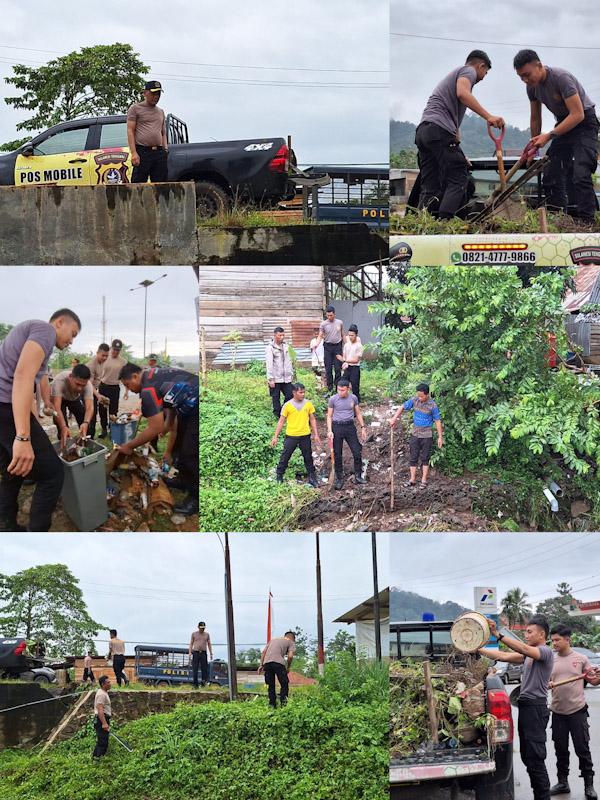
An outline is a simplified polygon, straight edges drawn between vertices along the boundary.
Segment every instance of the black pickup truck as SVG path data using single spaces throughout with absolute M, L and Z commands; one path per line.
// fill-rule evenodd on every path
M 513 753 L 513 722 L 510 701 L 501 677 L 493 673 L 485 678 L 485 711 L 496 718 L 494 740 L 479 745 L 427 750 L 410 757 L 401 758 L 392 756 L 390 762 L 390 800 L 428 800 L 449 796 L 454 797 L 461 790 L 475 790 L 475 800 L 514 800 Z M 448 659 L 452 649 L 449 633 L 452 621 L 416 622 L 390 623 L 391 649 L 392 657 L 402 660 L 429 660 L 433 662 Z
M 294 158 L 283 138 L 258 139 L 200 143 L 189 143 L 187 124 L 169 114 L 166 121 L 169 146 L 168 163 L 168 181 L 195 181 L 198 214 L 209 218 L 225 211 L 235 202 L 258 204 L 268 206 L 294 196 L 295 187 L 290 178 L 290 160 Z M 0 185 L 8 186 L 121 184 L 130 182 L 132 168 L 127 140 L 127 124 L 125 114 L 72 120 L 55 125 L 14 151 L 0 156 Z
M 56 683 L 56 675 L 53 668 L 45 665 L 44 659 L 34 657 L 27 649 L 27 640 L 21 637 L 5 638 L 0 638 L 0 679 L 16 679 L 41 683 Z

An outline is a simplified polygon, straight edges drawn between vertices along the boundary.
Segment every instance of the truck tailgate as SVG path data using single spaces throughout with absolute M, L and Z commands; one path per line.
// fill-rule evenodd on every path
M 443 749 L 405 758 L 392 758 L 390 764 L 390 783 L 395 785 L 405 783 L 418 783 L 431 780 L 447 780 L 494 772 L 496 768 L 495 761 L 486 748 L 469 748 L 462 750 Z

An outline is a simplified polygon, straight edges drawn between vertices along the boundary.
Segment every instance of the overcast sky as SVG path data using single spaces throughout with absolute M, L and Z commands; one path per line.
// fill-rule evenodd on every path
M 108 0 L 95 8 L 70 0 L 57 0 L 49 14 L 33 1 L 2 0 L 0 20 L 0 76 L 11 75 L 11 64 L 39 65 L 84 46 L 118 42 L 131 44 L 151 70 L 147 78 L 160 79 L 165 90 L 161 105 L 188 123 L 191 141 L 200 141 L 291 136 L 300 163 L 380 163 L 388 159 L 389 7 L 387 0 L 374 3 L 369 0 L 304 0 L 293 5 L 270 0 L 192 3 L 176 0 L 160 5 L 135 0 L 125 3 Z M 16 123 L 29 116 L 0 102 L 0 142 L 17 139 Z M 14 87 L 3 84 L 2 97 L 14 94 Z
M 130 650 L 138 643 L 186 644 L 199 620 L 205 621 L 214 643 L 226 642 L 225 612 L 223 596 L 223 552 L 217 534 L 0 534 L 0 571 L 10 574 L 43 563 L 65 563 L 80 582 L 90 616 L 103 624 L 116 627 Z M 264 645 L 269 587 L 274 597 L 274 633 L 279 635 L 298 626 L 316 639 L 315 534 L 256 533 L 231 534 L 230 539 L 236 641 L 239 649 Z M 339 629 L 354 633 L 353 626 L 331 624 L 333 620 L 372 595 L 371 534 L 329 533 L 320 536 L 325 639 L 331 638 Z M 378 534 L 379 586 L 384 589 L 388 584 L 388 535 Z M 217 647 L 214 654 L 225 657 L 225 647 Z
M 592 0 L 573 0 L 567 3 L 554 0 L 541 6 L 516 0 L 507 0 L 500 4 L 473 3 L 469 0 L 456 0 L 452 4 L 439 0 L 429 0 L 425 8 L 421 0 L 392 0 L 391 29 L 393 34 L 401 33 L 416 36 L 469 40 L 465 41 L 445 41 L 438 39 L 391 35 L 392 87 L 392 118 L 418 123 L 427 100 L 436 84 L 452 69 L 464 63 L 467 54 L 473 49 L 484 49 L 490 57 L 493 67 L 484 80 L 475 86 L 475 96 L 490 113 L 503 116 L 507 123 L 523 129 L 529 127 L 529 104 L 525 87 L 514 71 L 511 60 L 519 49 L 535 48 L 544 64 L 566 68 L 576 76 L 597 106 L 600 102 L 600 77 L 597 70 L 600 48 L 597 35 L 597 3 Z M 542 130 L 547 131 L 553 127 L 554 117 L 544 108 Z M 506 46 L 484 42 L 511 43 Z
M 106 296 L 106 339 L 119 338 L 132 347 L 134 356 L 143 357 L 144 288 L 132 291 L 143 279 L 155 280 L 166 273 L 157 285 L 148 288 L 146 352 L 163 350 L 166 335 L 168 352 L 173 356 L 198 358 L 198 344 L 195 299 L 198 294 L 198 283 L 192 267 L 66 267 L 60 266 L 30 267 L 0 266 L 0 282 L 2 297 L 0 322 L 14 324 L 33 318 L 47 320 L 54 311 L 62 307 L 70 307 L 81 317 L 83 328 L 71 347 L 76 352 L 95 352 L 102 339 L 102 296 Z
M 496 588 L 500 600 L 510 588 L 518 587 L 527 592 L 534 606 L 548 597 L 555 596 L 556 585 L 564 580 L 572 586 L 577 599 L 585 601 L 600 599 L 600 536 L 596 533 L 461 533 L 430 534 L 393 534 L 390 546 L 390 584 L 400 589 L 413 592 L 440 602 L 452 601 L 472 609 L 474 587 L 489 585 Z

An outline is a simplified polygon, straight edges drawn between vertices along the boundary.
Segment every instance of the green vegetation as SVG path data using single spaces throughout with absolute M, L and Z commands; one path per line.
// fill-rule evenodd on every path
M 551 517 L 542 493 L 546 480 L 555 479 L 564 490 L 565 497 L 586 497 L 592 507 L 591 524 L 600 522 L 600 496 L 597 478 L 600 461 L 600 382 L 594 378 L 582 379 L 565 369 L 548 369 L 549 334 L 555 334 L 557 353 L 566 353 L 568 346 L 562 318 L 561 299 L 572 271 L 565 269 L 533 275 L 529 284 L 524 286 L 515 267 L 471 267 L 409 268 L 406 285 L 391 283 L 387 290 L 387 300 L 375 306 L 395 318 L 410 317 L 416 324 L 400 328 L 390 325 L 383 327 L 380 354 L 390 364 L 398 384 L 413 388 L 418 381 L 427 379 L 441 407 L 445 429 L 445 447 L 434 454 L 434 463 L 449 474 L 488 473 L 491 485 L 507 486 L 519 501 L 517 507 L 532 525 L 556 529 L 557 515 Z M 493 516 L 494 494 L 490 493 L 491 508 L 482 510 Z
M 254 208 L 234 208 L 227 213 L 208 218 L 202 217 L 197 217 L 197 224 L 201 227 L 207 227 L 222 228 L 226 227 L 237 228 L 273 227 L 314 224 L 309 220 L 305 220 L 301 214 L 291 213 L 275 213 Z
M 95 764 L 90 757 L 95 739 L 90 725 L 69 741 L 56 745 L 43 755 L 23 751 L 3 751 L 0 755 L 0 796 L 18 800 L 40 797 L 51 800 L 76 797 L 80 800 L 103 800 L 114 795 L 124 800 L 178 800 L 182 797 L 208 796 L 217 800 L 254 800 L 258 797 L 297 800 L 383 800 L 387 795 L 388 734 L 387 671 L 384 665 L 361 663 L 347 657 L 328 664 L 320 685 L 293 692 L 286 707 L 272 712 L 263 698 L 230 704 L 215 702 L 198 705 L 180 705 L 171 713 L 148 716 L 116 730 L 135 751 L 129 754 L 112 739 L 107 757 Z
M 280 456 L 283 438 L 275 449 L 269 447 L 276 423 L 272 410 L 263 364 L 256 362 L 249 365 L 247 370 L 211 371 L 202 392 L 201 405 L 200 468 L 201 475 L 200 516 L 202 531 L 271 531 L 294 530 L 301 513 L 317 496 L 313 487 L 294 481 L 296 472 L 304 476 L 304 466 L 300 453 L 296 452 L 291 460 L 283 485 L 274 481 L 274 470 Z M 361 389 L 367 403 L 381 400 L 387 381 L 385 370 L 366 368 L 363 373 Z M 317 384 L 315 375 L 310 370 L 300 369 L 296 377 L 307 386 L 307 397 L 316 406 L 318 419 L 323 420 L 326 408 L 325 394 Z
M 423 209 L 417 212 L 404 215 L 392 213 L 390 221 L 390 234 L 420 235 L 452 235 L 486 233 L 540 233 L 540 223 L 537 211 L 530 209 L 524 209 L 522 219 L 516 220 L 511 220 L 501 217 L 488 218 L 480 223 L 473 225 L 464 220 L 457 218 L 446 220 L 437 219 Z M 547 213 L 548 233 L 575 232 L 582 229 L 570 216 L 562 214 L 555 214 Z M 600 214 L 596 214 L 596 230 L 600 225 Z

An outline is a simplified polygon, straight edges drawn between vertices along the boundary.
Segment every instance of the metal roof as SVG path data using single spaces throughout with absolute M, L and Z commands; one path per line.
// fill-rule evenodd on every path
M 576 292 L 569 290 L 562 304 L 564 310 L 569 313 L 575 312 L 585 305 L 591 303 L 600 303 L 600 283 L 598 279 L 600 276 L 600 266 L 594 265 L 586 265 L 578 268 L 575 278 Z
M 374 621 L 374 606 L 375 596 L 364 601 L 354 608 L 338 617 L 334 622 L 339 623 L 353 623 L 359 621 Z M 381 618 L 389 617 L 389 587 L 380 591 L 378 596 L 381 610 Z
M 231 365 L 235 350 L 235 364 L 247 364 L 253 361 L 265 362 L 265 351 L 266 343 L 259 341 L 241 342 L 236 346 L 230 342 L 224 343 L 212 363 L 213 366 L 226 365 Z M 311 362 L 312 358 L 312 351 L 308 348 L 295 347 L 296 358 L 300 362 Z

